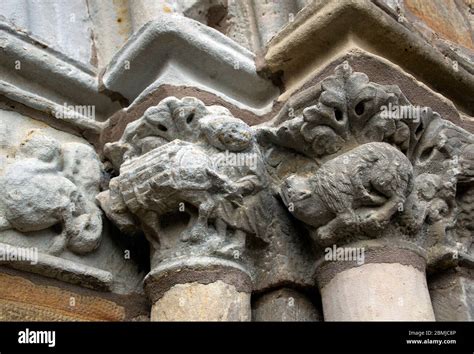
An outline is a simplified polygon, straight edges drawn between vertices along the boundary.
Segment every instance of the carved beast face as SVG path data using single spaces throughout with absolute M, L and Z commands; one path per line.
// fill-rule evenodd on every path
M 316 227 L 323 225 L 334 217 L 314 192 L 313 194 L 309 178 L 296 175 L 292 175 L 284 181 L 280 189 L 280 196 L 290 212 L 298 219 L 309 225 Z
M 213 146 L 224 151 L 226 150 L 236 152 L 245 150 L 251 145 L 253 138 L 253 133 L 250 127 L 245 122 L 227 115 L 212 115 L 201 120 L 201 127 L 209 143 Z

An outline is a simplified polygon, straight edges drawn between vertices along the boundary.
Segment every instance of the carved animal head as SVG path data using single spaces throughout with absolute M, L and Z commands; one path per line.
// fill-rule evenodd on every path
M 91 252 L 97 248 L 100 244 L 103 225 L 100 211 L 89 214 L 84 214 L 79 216 L 74 220 L 73 227 L 70 231 L 70 237 L 68 241 L 67 248 L 77 254 L 85 254 Z
M 236 152 L 242 151 L 248 148 L 252 143 L 253 137 L 253 133 L 250 127 L 244 122 L 229 115 L 211 115 L 201 120 L 201 128 L 210 144 L 215 147 L 221 150 L 226 150 Z
M 140 119 L 128 124 L 120 140 L 113 143 L 109 143 L 104 146 L 104 154 L 113 164 L 117 170 L 124 161 L 144 154 L 176 139 L 188 142 L 195 143 L 204 141 L 203 126 L 201 120 L 209 118 L 205 125 L 207 138 L 219 148 L 223 148 L 228 150 L 245 148 L 248 138 L 242 126 L 237 124 L 236 120 L 226 108 L 218 106 L 205 106 L 203 102 L 193 97 L 185 97 L 181 99 L 174 97 L 168 97 L 155 106 L 148 108 Z
M 334 216 L 326 207 L 314 192 L 311 182 L 311 178 L 296 175 L 292 175 L 283 182 L 280 189 L 280 196 L 290 212 L 298 219 L 311 226 L 318 227 L 328 222 Z
M 19 147 L 19 151 L 22 156 L 26 158 L 35 158 L 44 162 L 50 162 L 57 161 L 58 163 L 61 156 L 61 146 L 59 142 L 55 139 L 49 137 L 43 134 L 38 130 L 31 130 L 26 137 L 21 143 Z
M 195 142 L 200 138 L 199 123 L 201 119 L 209 114 L 209 109 L 205 106 L 203 102 L 193 97 L 185 97 L 181 99 L 174 97 L 168 97 L 160 102 L 157 107 L 152 107 L 148 109 L 149 113 L 147 117 L 148 121 L 151 126 L 156 126 L 161 133 L 158 133 L 169 142 L 175 139 L 179 139 L 184 141 Z
M 280 193 L 284 202 L 295 217 L 309 225 L 316 227 L 324 225 L 338 214 L 351 213 L 360 208 L 375 208 L 385 205 L 389 205 L 386 218 L 390 218 L 395 211 L 396 204 L 404 201 L 411 189 L 412 177 L 412 168 L 408 159 L 400 151 L 386 143 L 370 143 L 358 147 L 327 162 L 311 175 L 307 176 L 292 175 L 284 181 Z

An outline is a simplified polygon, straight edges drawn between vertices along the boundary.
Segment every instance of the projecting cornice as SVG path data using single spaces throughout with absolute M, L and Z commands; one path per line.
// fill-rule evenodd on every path
M 1 67 L 0 94 L 34 109 L 50 113 L 50 108 L 55 105 L 63 105 L 66 101 L 67 105 L 94 105 L 98 121 L 104 119 L 120 107 L 113 103 L 110 98 L 98 92 L 97 76 L 94 67 L 83 64 L 60 53 L 37 40 L 5 23 L 0 21 L 0 61 Z
M 34 119 L 42 121 L 55 128 L 82 136 L 93 143 L 97 140 L 103 126 L 102 122 L 111 114 L 120 108 L 119 104 L 114 102 L 107 96 L 98 92 L 98 83 L 95 68 L 79 62 L 60 53 L 38 40 L 0 20 L 0 92 L 1 108 L 7 110 L 15 110 Z M 86 111 L 94 111 L 93 116 L 84 114 L 82 108 Z
M 240 108 L 261 115 L 270 112 L 273 101 L 280 92 L 269 81 L 261 78 L 256 73 L 253 54 L 219 32 L 192 20 L 169 14 L 149 23 L 131 37 L 118 53 L 114 56 L 102 75 L 103 88 L 121 95 L 131 102 L 140 100 L 164 85 L 192 87 L 210 92 Z
M 281 75 L 286 91 L 290 94 L 299 88 L 304 82 L 318 67 L 323 66 L 334 57 L 345 53 L 355 47 L 385 58 L 398 65 L 407 72 L 453 101 L 457 108 L 472 116 L 474 112 L 474 66 L 468 60 L 464 60 L 454 53 L 443 52 L 416 32 L 402 16 L 399 21 L 396 15 L 382 9 L 372 2 L 366 1 L 343 0 L 329 2 L 315 1 L 306 7 L 281 31 L 269 43 L 264 54 L 259 60 L 259 70 L 271 76 Z

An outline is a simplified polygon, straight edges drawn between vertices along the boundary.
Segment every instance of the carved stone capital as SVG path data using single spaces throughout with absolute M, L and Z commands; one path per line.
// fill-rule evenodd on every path
M 168 97 L 155 106 L 149 107 L 141 118 L 129 124 L 119 140 L 105 145 L 104 150 L 105 157 L 111 162 L 119 175 L 110 181 L 109 190 L 102 193 L 97 198 L 106 214 L 124 233 L 135 234 L 143 230 L 151 246 L 151 263 L 152 271 L 169 263 L 180 262 L 190 258 L 230 261 L 245 268 L 254 282 L 255 289 L 262 290 L 290 282 L 306 287 L 314 284 L 311 275 L 312 249 L 298 239 L 297 230 L 279 199 L 272 177 L 268 172 L 265 159 L 255 135 L 255 130 L 221 106 L 205 106 L 202 101 L 191 97 L 182 98 Z
M 281 182 L 279 190 L 283 201 L 293 215 L 305 224 L 317 247 L 341 246 L 364 240 L 379 239 L 420 247 L 426 255 L 430 266 L 435 267 L 458 252 L 467 254 L 473 240 L 467 207 L 473 176 L 473 135 L 449 122 L 428 107 L 421 107 L 411 104 L 397 86 L 383 85 L 371 82 L 365 74 L 354 72 L 345 61 L 335 69 L 334 75 L 328 77 L 318 86 L 308 89 L 297 98 L 291 100 L 273 120 L 258 127 L 258 136 L 274 176 Z
M 243 122 L 233 117 L 226 108 L 215 106 L 207 107 L 199 100 L 192 98 L 178 99 L 171 97 L 162 101 L 158 106 L 149 108 L 141 119 L 129 124 L 120 141 L 105 145 L 105 154 L 116 166 L 120 166 L 120 175 L 111 181 L 109 191 L 99 197 L 110 217 L 123 229 L 133 224 L 133 219 L 138 219 L 153 248 L 152 266 L 166 260 L 192 256 L 219 256 L 232 259 L 241 259 L 247 233 L 254 234 L 265 242 L 265 235 L 261 199 L 265 197 L 267 182 L 263 158 L 255 141 L 252 130 Z

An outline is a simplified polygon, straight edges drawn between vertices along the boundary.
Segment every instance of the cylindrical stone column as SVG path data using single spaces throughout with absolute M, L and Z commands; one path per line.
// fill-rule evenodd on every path
M 425 273 L 426 260 L 419 253 L 414 250 L 392 247 L 366 247 L 362 244 L 357 245 L 353 244 L 340 248 L 339 259 L 331 260 L 323 259 L 318 266 L 316 275 L 322 298 L 323 310 L 325 321 L 435 321 L 434 314 L 427 285 Z M 353 250 L 349 251 L 345 250 L 360 248 L 364 250 L 363 262 L 345 258 L 341 255 L 356 254 Z
M 274 321 L 278 322 L 293 321 L 320 321 L 321 319 L 320 311 L 316 308 L 307 296 L 300 292 L 293 289 L 285 288 L 280 288 L 282 289 L 273 290 L 260 296 L 254 303 L 252 313 L 253 321 Z
M 150 321 L 251 321 L 251 306 L 250 299 L 252 286 L 250 277 L 244 268 L 235 262 L 209 257 L 200 257 L 195 259 L 182 260 L 161 264 L 150 272 L 145 279 L 145 289 L 147 294 L 152 302 Z

